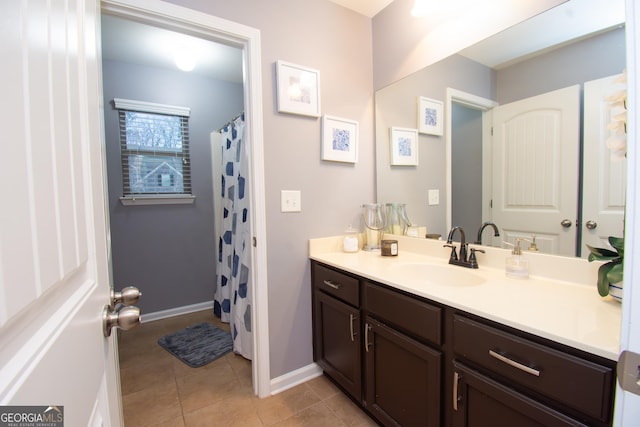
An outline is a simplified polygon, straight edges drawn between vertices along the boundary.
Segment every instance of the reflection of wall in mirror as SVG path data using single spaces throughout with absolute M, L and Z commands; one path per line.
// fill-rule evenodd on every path
M 378 200 L 382 202 L 395 201 L 407 203 L 407 211 L 414 222 L 428 227 L 429 232 L 447 234 L 446 221 L 445 166 L 445 136 L 420 135 L 420 152 L 419 167 L 411 170 L 391 170 L 387 157 L 388 128 L 392 126 L 415 127 L 415 100 L 418 95 L 445 100 L 447 86 L 469 93 L 503 103 L 618 73 L 625 67 L 625 52 L 624 29 L 614 30 L 545 53 L 497 71 L 458 55 L 450 57 L 405 78 L 381 90 L 376 93 L 376 159 Z M 428 206 L 427 199 L 427 189 L 440 189 L 443 196 L 438 206 Z

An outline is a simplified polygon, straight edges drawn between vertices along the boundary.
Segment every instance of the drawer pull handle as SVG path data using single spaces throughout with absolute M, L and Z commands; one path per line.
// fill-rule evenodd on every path
M 456 411 L 458 410 L 458 403 L 461 399 L 458 392 L 459 381 L 461 376 L 460 375 L 457 371 L 454 371 L 453 384 L 453 410 Z
M 355 341 L 355 337 L 353 323 L 356 317 L 352 314 L 350 314 L 350 333 L 351 341 L 353 342 Z
M 369 330 L 371 330 L 371 326 L 367 323 L 366 325 L 365 323 L 365 348 L 366 352 L 369 352 L 369 345 L 370 347 L 369 338 Z
M 540 376 L 540 371 L 519 363 L 492 350 L 489 350 L 489 355 L 511 366 L 521 370 L 535 376 Z
M 328 286 L 336 290 L 338 290 L 341 288 L 341 284 L 337 283 L 335 283 L 331 280 L 324 280 L 323 283 Z

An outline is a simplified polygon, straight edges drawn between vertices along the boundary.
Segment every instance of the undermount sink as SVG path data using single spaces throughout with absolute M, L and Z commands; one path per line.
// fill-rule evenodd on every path
M 405 279 L 415 281 L 427 282 L 438 285 L 461 286 L 472 286 L 479 285 L 485 282 L 486 279 L 470 270 L 455 266 L 424 263 L 403 263 L 392 266 L 392 269 Z

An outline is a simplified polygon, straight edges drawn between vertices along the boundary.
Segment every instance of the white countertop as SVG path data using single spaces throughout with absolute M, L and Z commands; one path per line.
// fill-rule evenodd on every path
M 347 253 L 341 251 L 341 237 L 313 239 L 309 242 L 310 258 L 323 263 L 428 299 L 612 360 L 618 360 L 621 319 L 621 305 L 610 297 L 603 298 L 598 295 L 594 273 L 597 269 L 597 264 L 578 259 L 555 257 L 539 254 L 525 254 L 531 263 L 531 276 L 527 279 L 515 279 L 506 277 L 502 266 L 509 251 L 496 248 L 487 248 L 487 254 L 478 253 L 479 270 L 448 265 L 449 248 L 442 248 L 443 242 L 394 236 L 399 242 L 399 255 L 392 257 L 382 257 L 380 251 Z M 482 283 L 460 285 L 450 282 L 431 281 L 417 273 L 430 268 L 441 277 L 451 272 L 453 276 L 460 274 L 464 280 L 467 276 Z M 566 278 L 579 278 L 572 281 Z

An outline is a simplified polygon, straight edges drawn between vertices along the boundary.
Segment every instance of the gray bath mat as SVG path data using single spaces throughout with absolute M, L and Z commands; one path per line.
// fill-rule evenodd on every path
M 209 323 L 201 323 L 186 328 L 177 332 L 163 336 L 158 340 L 158 344 L 164 348 L 187 365 L 195 368 L 203 366 L 224 355 L 232 350 L 233 345 L 230 333 L 214 326 Z

